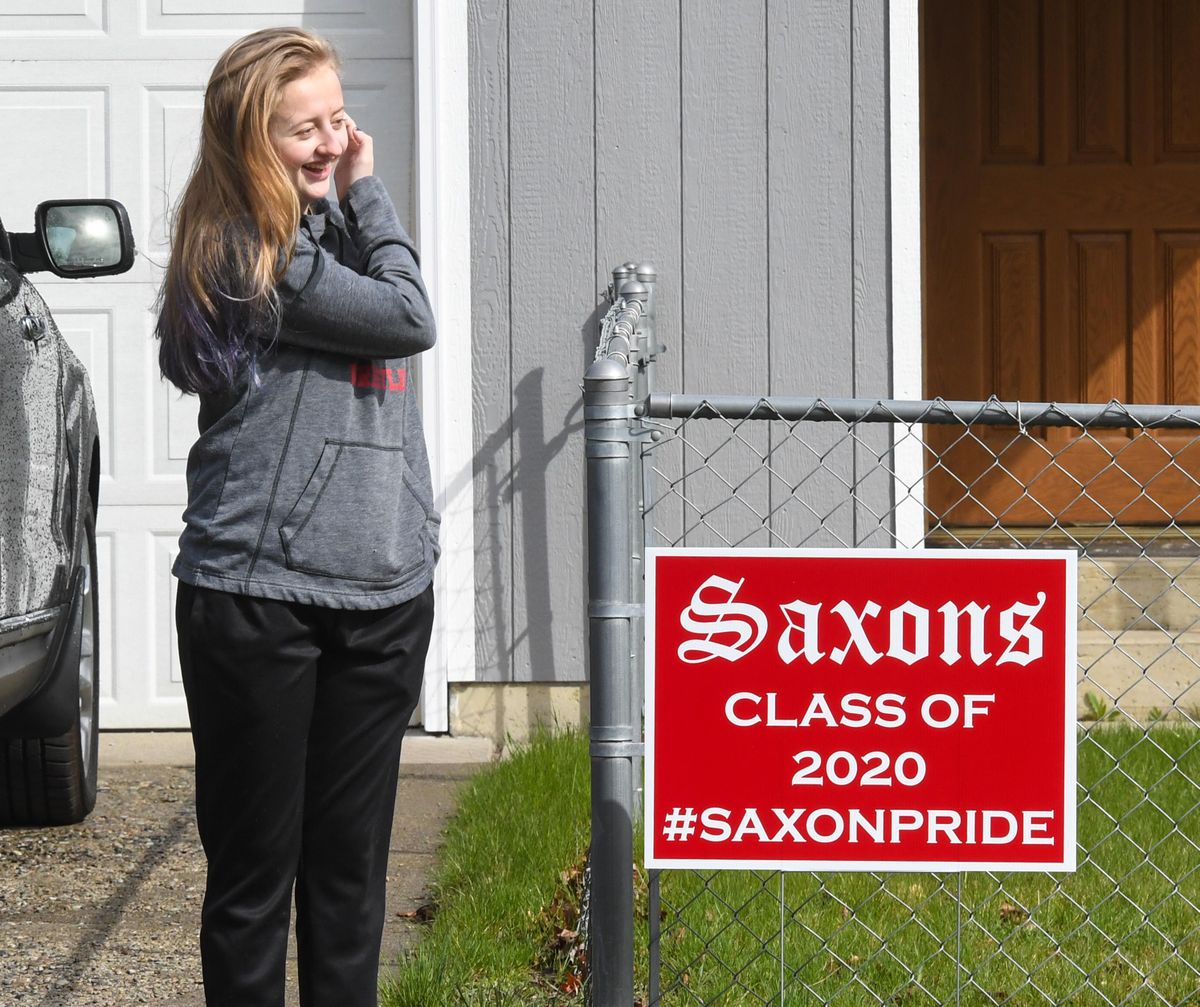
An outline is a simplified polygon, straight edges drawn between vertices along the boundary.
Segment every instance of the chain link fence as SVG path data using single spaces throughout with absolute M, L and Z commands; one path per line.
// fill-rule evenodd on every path
M 654 392 L 653 270 L 615 276 L 614 305 L 588 383 L 589 518 L 592 552 L 593 800 L 603 819 L 593 837 L 593 999 L 597 1004 L 1054 1004 L 1200 1004 L 1200 437 L 1200 407 L 874 401 L 661 395 Z M 1078 554 L 1078 869 L 1074 874 L 666 872 L 650 875 L 645 901 L 626 890 L 638 804 L 641 679 L 641 548 L 647 546 L 1074 548 Z M 619 857 L 611 856 L 614 830 L 621 833 Z

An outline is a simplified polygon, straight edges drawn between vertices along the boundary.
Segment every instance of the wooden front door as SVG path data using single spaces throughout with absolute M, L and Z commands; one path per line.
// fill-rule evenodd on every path
M 926 395 L 946 398 L 1076 402 L 1200 403 L 1200 0 L 922 0 L 922 27 Z M 927 486 L 929 508 L 949 524 L 1048 525 L 1055 516 L 1066 523 L 1160 524 L 1200 520 L 1200 450 L 1189 433 L 1041 431 L 1013 445 L 1011 429 L 988 432 L 979 443 L 926 429 L 931 447 L 948 453 L 954 474 L 932 467 Z M 991 450 L 1002 450 L 1001 465 L 992 463 Z

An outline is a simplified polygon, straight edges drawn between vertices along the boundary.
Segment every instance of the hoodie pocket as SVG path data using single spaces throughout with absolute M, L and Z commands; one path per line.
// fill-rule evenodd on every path
M 327 440 L 314 471 L 297 502 L 279 529 L 287 568 L 316 576 L 383 584 L 400 583 L 430 561 L 429 507 L 423 500 L 405 460 L 403 448 Z

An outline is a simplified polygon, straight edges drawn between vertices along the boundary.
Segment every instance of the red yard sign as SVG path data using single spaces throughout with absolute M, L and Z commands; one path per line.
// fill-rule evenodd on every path
M 1076 556 L 1070 551 L 653 549 L 647 554 L 646 689 L 646 865 L 656 867 L 842 870 L 1075 870 L 1075 738 Z

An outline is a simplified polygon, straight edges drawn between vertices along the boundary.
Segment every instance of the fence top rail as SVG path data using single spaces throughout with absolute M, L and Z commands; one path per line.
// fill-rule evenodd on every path
M 707 395 L 654 393 L 646 397 L 639 410 L 647 417 L 661 419 L 723 419 L 835 421 L 877 423 L 996 425 L 1115 428 L 1135 427 L 1200 429 L 1200 405 L 1129 405 L 1113 400 L 1105 404 L 1004 401 L 993 398 L 984 401 L 924 400 L 907 401 L 897 400 L 771 396 Z

